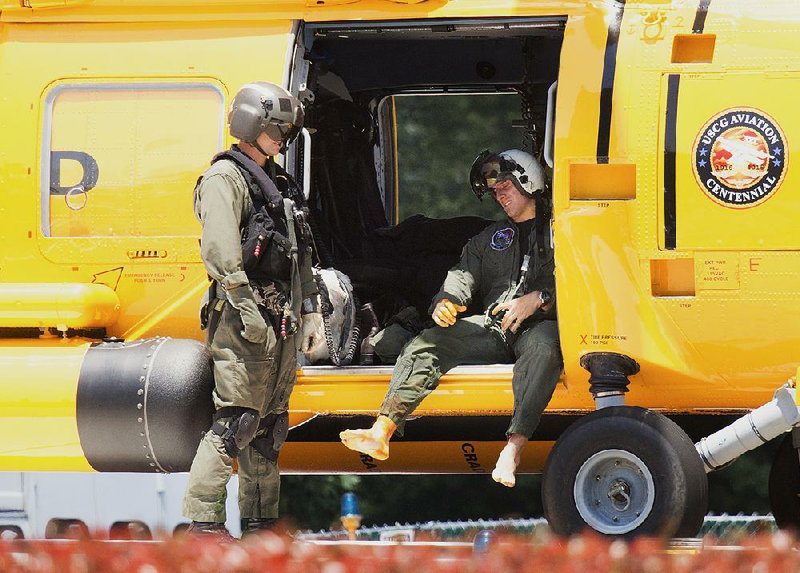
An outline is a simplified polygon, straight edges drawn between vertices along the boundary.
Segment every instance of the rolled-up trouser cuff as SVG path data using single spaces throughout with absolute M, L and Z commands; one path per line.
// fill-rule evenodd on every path
M 506 432 L 506 439 L 510 438 L 512 434 L 519 434 L 524 436 L 528 439 L 530 439 L 538 426 L 541 418 L 541 416 L 536 416 L 535 419 L 530 419 L 523 421 L 516 421 L 512 418 L 511 424 Z

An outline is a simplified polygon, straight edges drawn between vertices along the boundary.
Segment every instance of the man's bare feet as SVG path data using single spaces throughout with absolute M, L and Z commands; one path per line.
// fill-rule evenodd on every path
M 384 460 L 388 458 L 389 452 L 389 447 L 388 442 L 383 440 L 380 436 L 376 436 L 372 429 L 363 429 L 361 430 L 345 430 L 340 433 L 340 438 L 343 444 L 348 448 L 368 455 L 377 460 Z
M 509 487 L 514 487 L 516 482 L 515 472 L 520 462 L 521 453 L 528 441 L 526 437 L 520 434 L 512 434 L 503 450 L 501 452 L 496 463 L 496 466 L 492 472 L 492 478 L 497 482 Z
M 389 456 L 389 441 L 391 437 L 396 429 L 396 425 L 392 420 L 385 416 L 379 416 L 371 428 L 358 430 L 345 430 L 340 433 L 340 438 L 343 444 L 348 448 L 368 455 L 377 460 L 386 460 Z

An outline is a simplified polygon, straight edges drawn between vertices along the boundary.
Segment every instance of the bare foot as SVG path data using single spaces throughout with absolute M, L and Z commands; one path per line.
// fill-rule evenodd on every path
M 501 453 L 496 463 L 496 466 L 492 472 L 492 478 L 497 482 L 509 487 L 515 487 L 515 473 L 519 460 L 519 456 L 514 456 L 513 453 L 508 453 L 509 448 L 508 444 Z
M 363 429 L 361 430 L 345 430 L 340 433 L 340 438 L 343 444 L 348 448 L 368 455 L 377 460 L 384 460 L 388 458 L 389 454 L 389 449 L 388 440 L 385 440 L 372 429 Z
M 371 428 L 359 430 L 345 430 L 340 433 L 340 439 L 347 448 L 366 454 L 377 460 L 386 460 L 389 456 L 389 441 L 397 427 L 395 423 L 388 417 L 381 415 L 376 420 Z
M 518 434 L 512 434 L 503 450 L 501 452 L 496 463 L 496 466 L 492 472 L 492 478 L 497 482 L 508 487 L 514 487 L 516 482 L 515 472 L 520 462 L 521 452 L 528 440 L 525 436 Z

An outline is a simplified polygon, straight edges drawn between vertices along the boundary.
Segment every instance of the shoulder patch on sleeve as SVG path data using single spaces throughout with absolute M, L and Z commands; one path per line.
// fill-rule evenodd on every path
M 509 226 L 496 230 L 492 236 L 490 244 L 491 248 L 498 251 L 506 250 L 512 245 L 515 234 L 515 229 Z

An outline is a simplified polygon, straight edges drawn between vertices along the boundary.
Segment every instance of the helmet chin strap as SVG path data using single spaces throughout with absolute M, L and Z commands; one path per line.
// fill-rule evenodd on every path
M 270 156 L 260 145 L 257 140 L 253 141 L 252 145 L 262 154 L 267 158 L 271 157 Z

